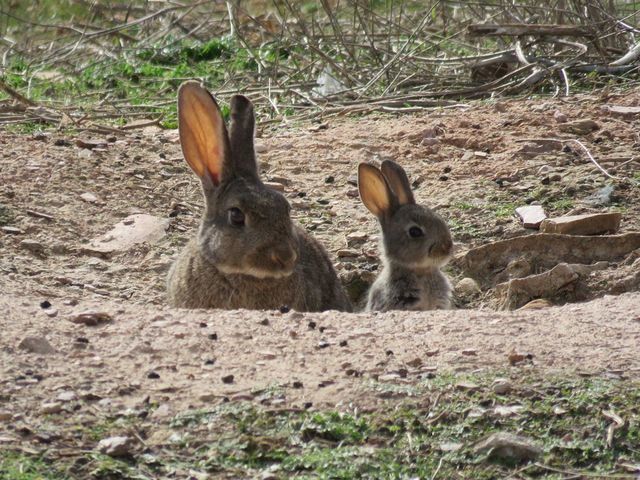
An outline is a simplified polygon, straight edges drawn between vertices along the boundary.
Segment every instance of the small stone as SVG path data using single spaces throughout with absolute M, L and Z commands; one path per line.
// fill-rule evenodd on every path
M 528 438 L 523 436 L 505 432 L 498 432 L 490 435 L 486 438 L 475 445 L 473 450 L 477 453 L 486 453 L 488 457 L 493 460 L 512 462 L 519 463 L 526 461 L 534 460 L 540 457 L 543 453 L 542 449 Z
M 610 105 L 606 105 L 602 108 L 611 115 L 624 118 L 633 118 L 640 115 L 640 106 L 630 106 Z
M 152 379 L 159 379 L 160 377 L 160 376 L 157 372 L 153 371 L 151 371 L 147 374 L 147 378 Z
M 317 345 L 317 348 L 320 349 L 324 349 L 329 347 L 330 345 L 330 343 L 325 340 L 321 340 Z
M 461 351 L 461 354 L 467 356 L 477 356 L 477 351 L 474 349 L 465 349 Z
M 56 351 L 47 340 L 43 337 L 38 337 L 30 336 L 26 337 L 19 343 L 18 348 L 25 350 L 29 352 L 43 355 L 47 355 L 56 353 Z
M 169 219 L 157 217 L 146 214 L 134 214 L 124 219 L 118 223 L 108 232 L 101 236 L 94 238 L 84 249 L 85 252 L 106 256 L 114 253 L 127 251 L 137 244 L 144 243 L 152 244 L 156 243 L 164 237 L 169 224 Z
M 221 379 L 223 383 L 228 384 L 230 384 L 234 382 L 234 375 L 230 374 L 230 375 L 223 376 Z
M 463 297 L 468 297 L 476 295 L 481 293 L 480 287 L 476 281 L 469 277 L 467 277 L 460 280 L 455 286 L 455 292 L 459 295 Z
M 58 314 L 58 310 L 55 308 L 44 309 L 46 315 L 51 318 L 53 318 L 57 316 Z
M 285 187 L 283 184 L 276 182 L 264 182 L 264 185 L 268 188 L 281 192 L 285 192 Z
M 583 119 L 585 120 L 580 120 L 569 122 L 559 125 L 559 130 L 563 132 L 568 133 L 579 135 L 585 135 L 590 133 L 600 128 L 599 124 L 593 120 L 589 119 Z
M 8 411 L 2 410 L 0 410 L 0 422 L 5 422 L 12 419 L 13 417 L 12 413 Z
M 492 384 L 492 389 L 496 394 L 503 395 L 509 393 L 513 388 L 511 383 L 509 380 L 502 378 L 496 378 Z
M 25 249 L 33 253 L 40 254 L 44 253 L 45 248 L 43 244 L 36 240 L 29 239 L 25 239 L 20 242 L 20 247 Z
M 550 218 L 543 221 L 540 226 L 540 230 L 545 233 L 555 233 L 571 235 L 593 235 L 611 232 L 616 232 L 619 228 L 622 214 L 618 212 L 609 212 L 611 213 L 590 214 Z
M 420 357 L 416 357 L 416 358 L 410 360 L 406 362 L 407 364 L 408 365 L 414 368 L 420 367 L 421 366 L 423 362 L 421 358 Z
M 101 453 L 113 457 L 123 457 L 131 455 L 134 442 L 132 438 L 127 436 L 116 436 L 103 439 L 99 442 L 96 448 Z
M 326 184 L 330 184 L 334 183 L 335 179 L 335 177 L 333 176 L 327 176 L 324 181 L 325 181 Z
M 256 141 L 254 148 L 255 152 L 258 153 L 264 153 L 268 151 L 268 147 L 264 144 Z
M 97 197 L 91 193 L 87 192 L 84 193 L 80 195 L 80 197 L 83 201 L 90 203 L 94 203 L 98 201 Z
M 0 228 L 4 233 L 11 234 L 23 234 L 24 232 L 20 229 L 16 227 L 6 226 L 4 226 Z
M 272 360 L 277 358 L 277 356 L 274 352 L 268 351 L 261 351 L 257 353 L 264 359 L 268 360 Z
M 455 385 L 455 389 L 461 391 L 475 391 L 479 390 L 479 386 L 477 384 L 470 382 L 460 382 Z
M 63 406 L 61 402 L 46 402 L 41 405 L 40 412 L 43 414 L 56 414 L 62 411 L 63 407 Z
M 340 258 L 350 258 L 357 257 L 361 254 L 356 250 L 352 249 L 342 249 L 337 251 L 337 256 Z
M 544 210 L 542 206 L 538 205 L 529 205 L 527 206 L 522 206 L 515 209 L 515 213 L 520 219 L 524 228 L 534 229 L 538 229 L 540 225 L 547 217 Z
M 558 123 L 565 123 L 569 120 L 568 119 L 567 115 L 558 110 L 556 110 L 553 115 L 554 120 Z
M 538 310 L 542 309 L 547 308 L 553 305 L 549 300 L 541 298 L 532 300 L 521 307 L 517 310 Z
M 114 319 L 112 317 L 109 313 L 90 310 L 82 312 L 72 314 L 67 318 L 72 322 L 78 324 L 83 324 L 87 326 L 95 326 L 104 323 L 110 322 Z
M 347 234 L 346 238 L 347 242 L 349 245 L 361 243 L 366 241 L 369 237 L 367 233 L 362 231 L 357 231 Z
M 77 400 L 77 395 L 72 391 L 68 390 L 60 393 L 56 398 L 56 400 L 60 401 L 65 403 Z

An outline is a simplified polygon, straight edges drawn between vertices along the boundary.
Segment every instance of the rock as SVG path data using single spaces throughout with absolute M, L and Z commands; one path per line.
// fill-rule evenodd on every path
M 470 297 L 481 293 L 480 287 L 477 282 L 473 279 L 469 277 L 465 277 L 456 284 L 454 289 L 457 294 L 462 297 Z
M 513 388 L 511 383 L 509 380 L 502 378 L 498 378 L 493 381 L 491 389 L 498 395 L 503 395 L 511 392 Z
M 600 127 L 598 123 L 590 119 L 584 119 L 565 123 L 558 126 L 558 129 L 563 132 L 578 135 L 585 135 L 599 129 Z
M 531 139 L 522 145 L 518 153 L 529 155 L 534 155 L 547 154 L 561 151 L 563 144 L 560 140 L 546 139 Z
M 338 258 L 352 258 L 357 257 L 361 254 L 356 250 L 352 249 L 342 249 L 337 251 L 337 254 Z
M 53 318 L 57 316 L 58 315 L 58 311 L 57 309 L 52 307 L 44 310 L 45 313 L 48 317 Z
M 25 239 L 20 242 L 20 247 L 25 249 L 33 253 L 40 254 L 44 254 L 45 248 L 43 244 L 36 240 L 29 239 Z
M 276 359 L 277 357 L 276 353 L 275 353 L 271 351 L 261 351 L 257 353 L 261 356 L 261 358 L 268 360 Z
M 465 446 L 461 443 L 455 442 L 445 442 L 438 445 L 439 450 L 443 452 L 454 452 L 459 450 Z
M 546 308 L 553 306 L 553 304 L 547 299 L 540 298 L 532 300 L 521 307 L 517 310 L 538 310 Z
M 600 189 L 594 194 L 588 197 L 584 201 L 585 203 L 596 207 L 609 206 L 612 202 L 612 195 L 615 189 L 613 185 L 607 185 Z
M 612 116 L 613 116 L 631 119 L 639 115 L 640 115 L 640 106 L 628 106 L 610 105 L 606 105 L 601 108 Z
M 268 151 L 268 147 L 264 144 L 261 142 L 256 141 L 254 147 L 255 152 L 258 153 L 264 153 Z
M 540 230 L 545 233 L 556 233 L 568 235 L 593 235 L 610 232 L 614 233 L 619 229 L 621 218 L 621 213 L 617 212 L 612 212 L 608 213 L 579 215 L 545 219 L 540 226 Z
M 528 438 L 523 436 L 505 432 L 496 432 L 477 443 L 473 448 L 476 453 L 486 454 L 489 459 L 514 463 L 518 463 L 535 460 L 541 456 L 543 452 L 541 448 Z
M 47 355 L 56 353 L 55 348 L 43 337 L 38 337 L 30 336 L 26 337 L 19 343 L 18 348 L 25 350 L 29 352 L 43 355 Z
M 84 193 L 80 195 L 80 197 L 83 201 L 90 203 L 95 203 L 99 200 L 97 198 L 94 194 L 87 192 Z
M 0 228 L 1 231 L 5 232 L 3 233 L 11 234 L 15 234 L 15 235 L 19 234 L 23 234 L 24 232 L 20 229 L 16 227 L 6 226 L 4 226 Z
M 100 453 L 113 457 L 123 457 L 130 456 L 135 443 L 132 438 L 127 436 L 115 436 L 103 439 L 99 442 L 96 448 Z
M 522 206 L 515 209 L 515 213 L 520 219 L 524 228 L 534 229 L 538 229 L 542 221 L 546 219 L 547 217 L 544 210 L 542 206 L 538 205 L 530 205 L 526 206 Z
M 57 396 L 56 400 L 60 401 L 61 402 L 69 402 L 77 400 L 77 395 L 72 391 L 68 390 L 62 392 Z
M 554 120 L 558 123 L 565 123 L 569 120 L 568 119 L 567 115 L 558 110 L 556 110 L 553 115 Z
M 462 381 L 464 382 L 460 382 L 455 385 L 455 389 L 461 391 L 476 391 L 480 389 L 479 385 L 476 384 L 472 382 L 466 382 Z
M 226 375 L 221 378 L 222 382 L 226 384 L 230 384 L 234 382 L 234 375 L 230 374 L 228 375 Z
M 562 262 L 572 263 L 589 264 L 599 261 L 612 261 L 620 259 L 640 247 L 640 233 L 635 232 L 621 235 L 599 236 L 577 236 L 554 234 L 533 234 L 502 240 L 471 249 L 463 256 L 455 260 L 467 276 L 473 277 L 482 285 L 490 286 L 494 284 L 496 276 L 494 272 L 502 272 L 509 263 L 526 255 L 527 258 L 535 259 L 536 267 L 540 269 L 550 269 Z
M 43 414 L 56 414 L 62 411 L 63 410 L 63 406 L 61 402 L 46 402 L 41 405 L 40 412 Z
M 477 351 L 474 349 L 463 349 L 461 352 L 462 355 L 467 356 L 477 356 Z
M 369 237 L 367 233 L 362 231 L 356 231 L 350 233 L 346 235 L 347 244 L 350 246 L 360 244 L 366 241 Z
M 286 186 L 281 183 L 271 181 L 273 182 L 263 182 L 263 184 L 267 187 L 280 192 L 284 192 L 285 191 L 285 187 Z
M 12 413 L 8 411 L 2 410 L 0 410 L 0 422 L 6 422 L 12 419 L 13 417 Z
M 84 248 L 85 252 L 90 253 L 96 253 L 102 255 L 108 255 L 117 252 L 125 252 L 137 244 L 145 242 L 150 244 L 154 244 L 164 237 L 169 224 L 169 219 L 161 218 L 146 214 L 135 214 L 126 218 L 114 226 L 110 231 L 103 235 L 92 240 L 88 246 Z
M 78 324 L 83 324 L 89 326 L 95 326 L 99 324 L 110 322 L 114 319 L 112 317 L 109 313 L 90 310 L 91 311 L 87 311 L 76 313 L 71 314 L 68 318 L 71 322 Z
M 556 295 L 560 289 L 577 280 L 578 276 L 566 263 L 560 263 L 552 269 L 543 273 L 522 278 L 513 279 L 495 286 L 495 293 L 500 302 L 500 309 L 507 310 L 511 310 L 519 308 L 534 298 Z

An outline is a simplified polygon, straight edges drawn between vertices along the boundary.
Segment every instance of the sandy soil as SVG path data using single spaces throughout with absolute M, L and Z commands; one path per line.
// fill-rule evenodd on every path
M 300 406 L 307 402 L 323 405 L 355 401 L 370 405 L 379 399 L 367 385 L 371 378 L 405 385 L 438 371 L 486 368 L 531 368 L 640 377 L 640 292 L 536 311 L 493 312 L 482 297 L 458 306 L 485 309 L 376 315 L 335 313 L 311 314 L 268 312 L 193 312 L 168 309 L 164 303 L 164 280 L 169 264 L 196 227 L 201 209 L 199 183 L 182 160 L 176 132 L 147 129 L 122 135 L 56 134 L 21 135 L 0 131 L 0 276 L 0 359 L 0 410 L 35 412 L 43 402 L 54 400 L 63 392 L 119 405 L 150 396 L 168 404 L 171 411 L 227 398 L 258 399 L 273 385 L 284 387 L 287 394 L 274 400 Z M 419 200 L 436 208 L 449 221 L 460 253 L 476 245 L 527 233 L 512 215 L 513 207 L 542 198 L 549 215 L 616 210 L 623 211 L 622 233 L 640 229 L 640 190 L 630 179 L 637 175 L 638 115 L 607 111 L 607 105 L 640 105 L 640 90 L 623 95 L 580 96 L 565 100 L 506 100 L 401 117 L 331 118 L 322 123 L 260 131 L 258 142 L 265 179 L 283 184 L 296 218 L 326 245 L 344 281 L 371 281 L 377 269 L 376 223 L 359 201 L 354 183 L 357 162 L 395 159 L 408 169 Z M 92 253 L 88 243 L 134 212 L 150 214 L 169 221 L 168 233 L 156 241 L 111 254 Z M 578 138 L 612 175 L 619 177 L 607 204 L 593 200 L 610 181 L 574 145 L 547 140 Z M 69 322 L 69 314 L 89 309 L 109 313 L 112 319 L 103 325 L 87 326 Z M 18 346 L 26 336 L 46 338 L 56 352 L 45 355 L 31 353 Z M 512 351 L 533 356 L 511 367 L 507 355 Z M 638 265 L 623 259 L 610 265 L 609 272 Z M 447 270 L 454 283 L 465 274 L 454 266 Z M 601 291 L 588 290 L 591 299 L 608 291 L 604 281 Z M 90 149 L 76 145 L 76 139 L 95 143 Z

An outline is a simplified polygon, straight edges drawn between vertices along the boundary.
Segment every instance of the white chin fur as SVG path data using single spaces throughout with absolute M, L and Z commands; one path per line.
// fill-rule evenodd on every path
M 450 258 L 451 257 L 439 257 L 437 258 L 427 257 L 416 262 L 406 263 L 403 262 L 402 265 L 408 268 L 413 269 L 419 269 L 440 268 L 447 264 Z
M 259 269 L 251 267 L 245 268 L 229 267 L 217 265 L 216 268 L 224 274 L 228 275 L 235 274 L 251 276 L 260 279 L 272 278 L 276 279 L 283 278 L 290 276 L 293 272 L 293 270 L 287 271 L 271 271 Z

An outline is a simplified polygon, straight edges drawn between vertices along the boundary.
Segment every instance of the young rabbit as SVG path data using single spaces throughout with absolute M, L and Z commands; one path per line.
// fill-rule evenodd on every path
M 230 103 L 230 128 L 228 133 L 220 110 L 213 96 L 196 81 L 181 84 L 178 94 L 178 113 L 180 141 L 185 159 L 201 181 L 205 202 L 205 209 L 197 235 L 186 246 L 170 270 L 168 277 L 168 299 L 171 306 L 191 308 L 252 309 L 276 309 L 285 305 L 300 311 L 351 310 L 351 306 L 324 248 L 290 219 L 290 206 L 283 195 L 265 186 L 260 180 L 254 146 L 254 112 L 250 100 L 240 95 L 233 96 Z
M 358 183 L 361 200 L 371 213 L 378 218 L 382 232 L 382 271 L 369 290 L 366 311 L 451 309 L 451 286 L 447 278 L 439 269 L 447 263 L 453 246 L 449 229 L 441 217 L 426 207 L 416 204 L 407 175 L 400 165 L 392 161 L 384 161 L 379 169 L 372 165 L 361 163 L 358 170 Z

